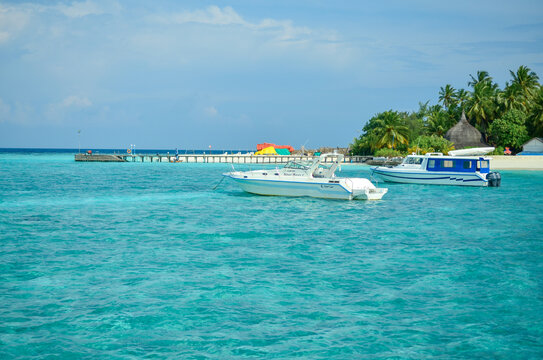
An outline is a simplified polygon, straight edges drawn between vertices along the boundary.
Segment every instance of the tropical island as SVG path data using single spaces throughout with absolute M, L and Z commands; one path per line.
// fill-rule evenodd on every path
M 500 89 L 488 72 L 479 70 L 475 76 L 471 75 L 468 84 L 469 89 L 456 89 L 448 84 L 440 88 L 438 104 L 420 103 L 418 111 L 404 112 L 389 110 L 377 114 L 368 121 L 363 128 L 362 133 L 350 146 L 350 155 L 369 155 L 389 157 L 402 156 L 411 153 L 441 152 L 445 154 L 449 151 L 455 149 L 455 144 L 447 139 L 447 134 L 465 115 L 470 124 L 480 131 L 483 142 L 496 147 L 494 154 L 504 154 L 504 150 L 509 149 L 513 154 L 520 151 L 523 144 L 531 138 L 543 136 L 543 88 L 536 73 L 526 66 L 520 66 L 516 72 L 510 70 L 511 80 L 505 83 L 505 89 Z

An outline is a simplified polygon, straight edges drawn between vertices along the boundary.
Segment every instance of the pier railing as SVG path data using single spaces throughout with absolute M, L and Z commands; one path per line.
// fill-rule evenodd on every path
M 210 163 L 267 164 L 286 163 L 290 161 L 311 160 L 318 158 L 313 156 L 293 155 L 264 155 L 242 154 L 182 154 L 177 155 L 173 154 L 87 154 L 75 154 L 75 161 L 88 162 L 151 162 Z M 343 163 L 364 163 L 373 157 L 363 156 L 345 156 Z M 326 158 L 325 161 L 329 163 L 333 162 L 334 158 Z

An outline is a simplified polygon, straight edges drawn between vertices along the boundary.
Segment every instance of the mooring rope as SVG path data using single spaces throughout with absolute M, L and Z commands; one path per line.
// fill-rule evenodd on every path
M 221 184 L 225 177 L 226 176 L 223 176 L 217 185 L 212 189 L 213 191 L 217 189 L 217 187 Z
M 379 183 L 378 179 L 375 177 L 374 176 L 374 169 L 371 169 L 370 180 L 371 181 L 372 179 L 375 183 L 375 186 L 378 187 L 378 183 Z

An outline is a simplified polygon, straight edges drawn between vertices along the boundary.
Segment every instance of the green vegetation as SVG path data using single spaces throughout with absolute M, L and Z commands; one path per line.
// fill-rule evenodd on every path
M 454 149 L 453 143 L 440 136 L 433 134 L 435 135 L 424 135 L 420 136 L 413 142 L 414 146 L 408 149 L 408 153 L 415 153 L 424 154 L 428 152 L 440 152 L 446 154 L 450 151 Z
M 515 152 L 521 150 L 521 146 L 532 137 L 543 136 L 543 88 L 536 73 L 525 66 L 520 66 L 516 72 L 510 71 L 511 80 L 507 82 L 503 90 L 495 83 L 487 71 L 478 71 L 476 76 L 470 75 L 469 90 L 453 88 L 449 83 L 439 90 L 439 104 L 419 103 L 419 110 L 412 112 L 401 112 L 390 110 L 375 115 L 363 127 L 362 135 L 354 140 L 350 147 L 352 155 L 397 156 L 384 154 L 405 154 L 413 152 L 423 153 L 436 151 L 446 153 L 454 148 L 443 136 L 460 118 L 462 111 L 465 111 L 470 123 L 482 132 L 488 143 L 499 149 L 508 147 Z M 394 151 L 381 150 L 389 149 Z
M 402 152 L 399 151 L 391 148 L 381 148 L 383 149 L 376 150 L 374 155 L 377 157 L 396 157 L 403 156 Z
M 530 139 L 525 125 L 526 121 L 526 114 L 519 110 L 511 109 L 500 118 L 495 120 L 489 127 L 489 135 L 491 142 L 497 143 L 499 142 L 501 146 L 508 147 L 515 151 L 521 150 L 522 145 Z

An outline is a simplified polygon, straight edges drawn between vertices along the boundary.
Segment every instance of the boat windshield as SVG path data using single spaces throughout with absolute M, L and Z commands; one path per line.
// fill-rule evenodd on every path
M 412 157 L 410 156 L 405 159 L 404 164 L 414 164 L 418 165 L 422 164 L 423 158 L 421 157 Z
M 296 169 L 307 170 L 310 168 L 309 164 L 298 162 L 293 161 L 289 161 L 284 167 L 286 169 Z
M 322 168 L 323 169 L 328 170 L 330 169 L 332 165 L 328 165 L 320 164 L 319 163 L 318 168 Z

